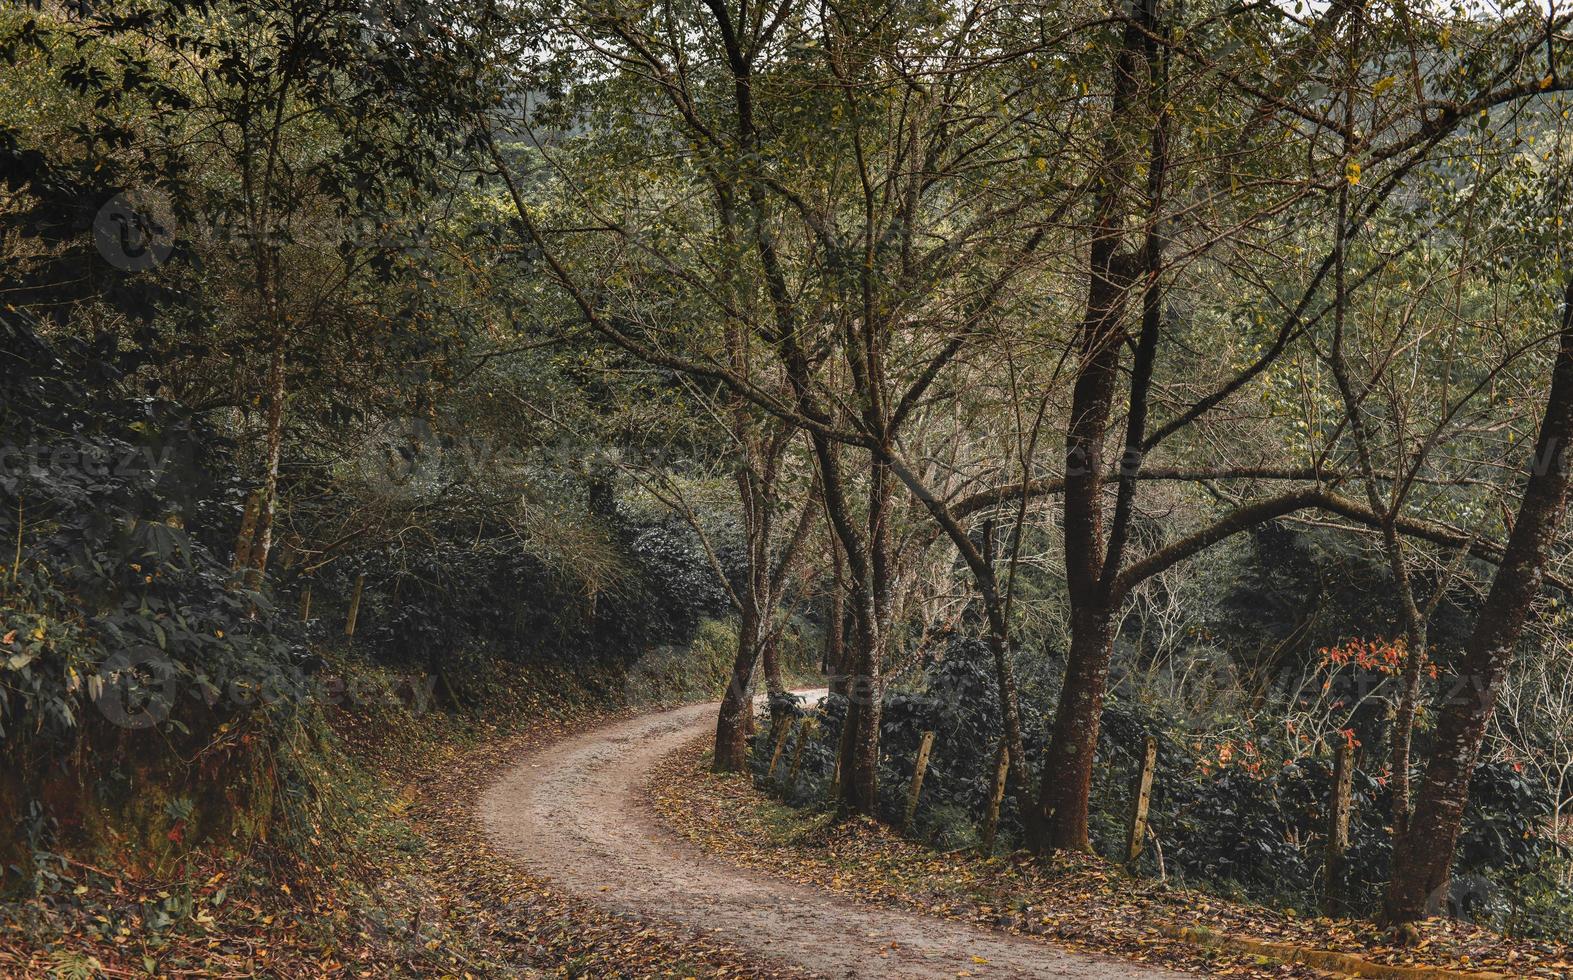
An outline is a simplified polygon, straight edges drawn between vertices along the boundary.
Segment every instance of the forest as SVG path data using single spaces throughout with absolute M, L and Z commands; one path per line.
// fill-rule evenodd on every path
M 1573 977 L 1573 466 L 1573 10 L 1511 0 L 9 0 L 0 10 L 0 977 L 752 977 Z

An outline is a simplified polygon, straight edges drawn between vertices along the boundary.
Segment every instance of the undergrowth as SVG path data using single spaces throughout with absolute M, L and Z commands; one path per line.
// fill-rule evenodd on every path
M 202 975 L 261 972 L 279 976 L 321 976 L 374 964 L 377 975 L 451 975 L 455 967 L 487 971 L 468 960 L 466 930 L 459 921 L 420 921 L 424 898 L 399 884 L 426 881 L 433 872 L 426 843 L 409 820 L 418 780 L 480 744 L 535 730 L 559 732 L 593 717 L 715 695 L 729 666 L 732 628 L 727 621 L 709 621 L 689 650 L 661 652 L 659 673 L 624 663 L 501 662 L 492 656 L 454 654 L 464 706 L 444 705 L 431 677 L 377 662 L 347 643 L 321 651 L 312 703 L 299 706 L 300 726 L 276 743 L 309 787 L 310 805 L 282 808 L 293 824 L 268 828 L 239 846 L 180 833 L 192 811 L 188 802 L 151 780 L 142 785 L 134 805 L 95 826 L 91 850 L 39 847 L 29 853 L 29 874 L 0 907 L 0 972 L 9 975 Z

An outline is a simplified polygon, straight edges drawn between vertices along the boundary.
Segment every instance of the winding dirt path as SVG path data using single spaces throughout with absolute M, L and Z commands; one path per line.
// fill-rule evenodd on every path
M 575 894 L 647 921 L 662 921 L 713 933 L 768 960 L 787 963 L 827 977 L 953 978 L 959 976 L 1002 978 L 1082 977 L 1097 980 L 1152 980 L 1183 977 L 1181 973 L 1059 950 L 1049 944 L 953 922 L 864 904 L 804 885 L 767 878 L 714 858 L 677 839 L 640 803 L 640 788 L 653 763 L 709 729 L 716 707 L 706 703 L 618 722 L 525 755 L 479 801 L 482 823 L 499 850 Z

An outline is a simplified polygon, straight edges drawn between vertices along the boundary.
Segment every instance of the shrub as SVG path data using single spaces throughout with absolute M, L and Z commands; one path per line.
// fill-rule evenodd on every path
M 235 845 L 310 822 L 295 818 L 318 801 L 310 769 L 283 747 L 312 741 L 305 710 L 310 682 L 302 637 L 277 621 L 265 597 L 235 588 L 228 564 L 188 522 L 219 489 L 210 476 L 222 463 L 223 446 L 171 404 L 85 383 L 94 375 L 113 372 L 113 364 L 82 344 L 58 348 L 13 321 L 2 327 L 21 399 L 9 403 L 0 423 L 6 458 L 0 477 L 0 536 L 15 544 L 0 608 L 0 806 L 30 815 L 26 840 L 9 840 L 12 862 L 26 867 L 34 849 L 101 845 L 117 834 L 135 842 L 151 861 L 207 841 Z
M 1124 847 L 1131 789 L 1147 737 L 1156 737 L 1158 748 L 1149 822 L 1164 854 L 1166 873 L 1184 883 L 1239 898 L 1301 909 L 1319 908 L 1332 778 L 1330 759 L 1307 755 L 1271 715 L 1267 731 L 1255 733 L 1240 716 L 1225 718 L 1229 731 L 1193 732 L 1195 719 L 1169 706 L 1115 693 L 1106 702 L 1095 765 L 1091 825 L 1094 848 L 1113 858 Z M 882 721 L 881 818 L 900 820 L 922 731 L 936 732 L 917 817 L 908 832 L 944 849 L 972 844 L 985 812 L 1002 727 L 991 656 L 979 640 L 959 635 L 911 689 L 887 690 Z M 1570 919 L 1568 896 L 1555 887 L 1566 860 L 1542 830 L 1551 805 L 1544 792 L 1510 766 L 1489 762 L 1478 767 L 1458 859 L 1456 895 L 1437 897 L 1438 911 L 1461 913 L 1520 931 L 1551 933 Z M 1382 778 L 1361 764 L 1353 775 L 1351 841 L 1340 891 L 1351 914 L 1369 914 L 1378 910 L 1390 857 L 1391 794 Z M 825 800 L 846 707 L 844 698 L 832 697 L 823 706 L 803 763 L 804 774 L 784 795 L 799 806 Z M 1023 728 L 1033 769 L 1048 733 L 1039 706 L 1054 703 L 1041 695 L 1023 699 Z M 1001 817 L 1000 847 L 1020 841 L 1020 809 L 1010 797 Z M 759 739 L 754 757 L 756 777 L 762 777 L 772 747 Z M 1148 847 L 1138 869 L 1156 875 L 1156 853 Z M 1377 752 L 1369 760 L 1379 767 L 1387 761 Z

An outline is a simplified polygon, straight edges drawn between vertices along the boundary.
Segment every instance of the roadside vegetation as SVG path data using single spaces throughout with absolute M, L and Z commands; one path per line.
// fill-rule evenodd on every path
M 1506 938 L 1493 929 L 1452 917 L 1428 921 L 1416 942 L 1395 942 L 1394 934 L 1365 920 L 1323 916 L 1317 909 L 1224 894 L 1204 882 L 1133 873 L 1100 856 L 1064 855 L 1047 862 L 1020 850 L 986 855 L 976 846 L 942 847 L 871 819 L 837 821 L 831 808 L 794 806 L 762 793 L 745 777 L 707 772 L 706 746 L 695 744 L 660 769 L 649 784 L 650 801 L 668 826 L 713 854 L 769 876 L 824 888 L 837 894 L 1034 938 L 1062 948 L 1105 954 L 1201 974 L 1270 977 L 1382 976 L 1382 967 L 1394 968 L 1387 976 L 1468 976 L 1559 977 L 1571 967 L 1567 944 L 1543 937 Z M 1356 974 L 1340 956 L 1356 957 L 1367 974 Z

